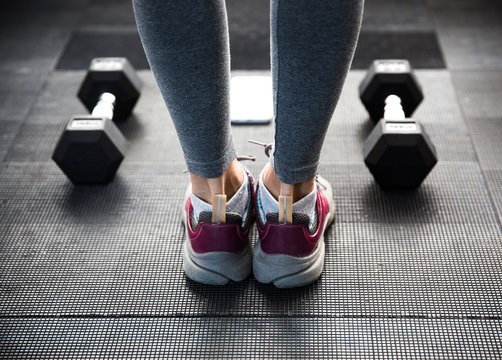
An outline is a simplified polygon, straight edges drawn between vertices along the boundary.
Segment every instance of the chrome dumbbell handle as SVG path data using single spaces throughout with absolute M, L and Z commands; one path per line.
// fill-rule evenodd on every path
M 404 120 L 407 118 L 406 117 L 401 104 L 401 100 L 398 96 L 394 95 L 389 95 L 385 100 L 384 115 L 384 119 L 389 120 Z
M 112 94 L 108 92 L 103 92 L 100 96 L 96 105 L 95 105 L 91 114 L 98 117 L 105 117 L 111 120 L 113 119 L 114 108 L 116 100 L 116 97 Z

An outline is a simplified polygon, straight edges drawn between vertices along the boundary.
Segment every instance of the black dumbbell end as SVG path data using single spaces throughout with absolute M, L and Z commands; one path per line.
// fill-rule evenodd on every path
M 140 95 L 142 83 L 135 70 L 126 58 L 94 58 L 91 63 L 88 71 L 77 94 L 79 98 L 89 111 L 90 113 L 98 101 L 100 96 L 105 92 L 113 94 L 116 98 L 113 121 L 123 121 L 130 115 Z
M 375 60 L 371 65 L 366 75 L 360 84 L 359 89 L 360 98 L 373 121 L 377 122 L 383 117 L 385 101 L 388 95 L 396 95 L 401 99 L 401 103 L 406 116 L 410 117 L 423 99 L 423 93 L 421 88 L 410 64 L 407 60 L 391 59 L 387 60 Z
M 437 162 L 436 150 L 422 126 L 417 122 L 411 119 L 404 121 L 388 121 L 382 119 L 375 127 L 363 145 L 364 160 L 366 165 L 378 184 L 384 188 L 418 188 Z
M 79 185 L 84 184 L 106 184 L 112 181 L 123 159 L 127 146 L 126 140 L 111 120 L 90 115 L 82 115 L 73 117 L 60 138 L 53 153 L 52 158 L 69 179 L 75 184 Z

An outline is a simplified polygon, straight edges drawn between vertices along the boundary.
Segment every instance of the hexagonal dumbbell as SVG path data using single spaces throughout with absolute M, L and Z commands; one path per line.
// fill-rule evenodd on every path
M 436 149 L 420 123 L 414 119 L 409 118 L 423 98 L 422 91 L 408 61 L 404 60 L 375 60 L 359 88 L 360 96 L 372 119 L 381 116 L 380 120 L 364 143 L 363 150 L 365 163 L 379 185 L 386 188 L 415 188 L 419 186 L 437 162 Z
M 360 98 L 367 110 L 372 120 L 376 122 L 383 118 L 384 112 L 385 99 L 390 95 L 395 95 L 399 97 L 406 117 L 410 117 L 423 99 L 423 93 L 417 79 L 412 70 L 410 63 L 406 60 L 375 60 L 370 67 L 365 77 L 359 87 Z
M 77 115 L 72 117 L 56 145 L 52 158 L 74 184 L 105 184 L 112 181 L 124 157 L 127 146 L 127 141 L 113 121 L 124 121 L 130 114 L 139 97 L 142 84 L 129 62 L 124 58 L 97 58 L 92 60 L 90 67 L 78 91 L 78 96 L 84 105 L 91 111 L 91 115 Z

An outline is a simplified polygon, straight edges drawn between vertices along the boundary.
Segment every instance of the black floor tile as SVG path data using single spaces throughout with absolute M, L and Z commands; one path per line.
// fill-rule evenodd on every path
M 398 58 L 407 58 L 415 68 L 443 68 L 445 67 L 440 48 L 436 36 L 435 32 L 415 32 L 373 31 L 363 31 L 360 35 L 356 51 L 352 65 L 353 69 L 367 69 L 373 60 L 381 58 L 387 59 Z
M 502 71 L 453 71 L 452 76 L 453 82 L 456 90 L 461 108 L 467 118 L 482 118 L 491 117 L 498 118 L 502 117 Z
M 429 31 L 434 31 L 434 26 L 428 10 L 424 0 L 409 0 L 405 1 L 395 0 L 371 0 L 365 1 L 362 26 L 363 31 Z
M 488 189 L 492 197 L 492 200 L 498 214 L 501 224 L 502 222 L 502 170 L 496 169 L 498 170 L 486 170 L 485 175 Z M 500 255 L 499 264 L 502 262 L 502 255 L 498 254 Z
M 68 31 L 55 30 L 33 29 L 34 32 L 43 32 L 44 36 L 27 36 L 4 38 L 0 38 L 0 72 L 19 72 L 40 74 L 41 73 L 47 73 L 52 70 L 56 62 L 58 54 L 64 47 L 68 38 Z
M 82 16 L 80 23 L 80 27 L 94 27 L 135 26 L 135 19 L 132 5 L 132 1 L 109 1 L 98 2 L 92 1 L 91 5 L 87 7 L 85 12 Z
M 340 239 L 349 239 L 352 233 L 353 242 L 358 243 L 356 247 L 362 303 L 361 311 L 368 316 L 386 317 L 395 317 L 404 316 L 417 317 L 500 318 L 502 311 L 498 304 L 502 299 L 502 286 L 497 280 L 501 257 L 500 238 L 496 225 L 471 224 L 467 226 L 462 224 L 448 226 L 436 224 L 418 225 L 386 225 L 376 224 L 364 225 L 360 223 L 347 225 Z
M 245 318 L 124 318 L 40 319 L 2 320 L 2 327 L 5 331 L 4 352 L 12 359 L 22 358 L 37 359 L 41 357 L 62 358 L 104 358 L 111 359 L 127 357 L 184 359 L 196 357 L 226 359 L 253 359 L 266 357 L 272 359 L 295 358 L 342 359 L 396 358 L 405 359 L 425 358 L 430 359 L 461 358 L 467 355 L 471 359 L 498 359 L 502 352 L 500 338 L 497 333 L 500 323 L 496 320 L 442 319 L 310 319 L 295 318 L 261 319 Z M 31 352 L 22 350 L 29 345 Z
M 11 359 L 22 357 L 35 359 L 42 357 L 104 358 L 113 359 L 122 357 L 160 359 L 187 359 L 201 357 L 205 359 L 255 359 L 259 358 L 278 359 L 307 358 L 330 359 L 356 359 L 371 358 L 373 354 L 371 338 L 371 319 L 339 319 L 267 318 L 263 319 L 240 317 L 204 318 L 159 318 L 143 319 L 139 318 L 121 319 L 25 319 L 18 321 L 2 320 L 1 326 L 5 331 L 5 352 Z M 29 345 L 31 352 L 23 351 Z
M 334 188 L 337 211 L 337 221 L 350 223 L 355 222 L 389 223 L 402 224 L 432 223 L 493 223 L 497 221 L 495 213 L 490 203 L 490 198 L 485 186 L 485 181 L 477 164 L 473 163 L 458 163 L 448 162 L 438 163 L 417 191 L 384 191 L 380 189 L 364 165 L 338 165 L 325 162 L 320 165 L 320 173 L 331 181 L 337 184 Z
M 8 151 L 12 143 L 15 138 L 18 131 L 22 124 L 20 121 L 4 120 L 0 120 L 1 125 L 0 138 L 0 161 L 2 161 L 5 155 Z
M 500 329 L 500 320 L 440 319 L 412 319 L 408 320 L 394 319 L 377 319 L 372 321 L 373 338 L 375 358 L 380 359 L 408 358 L 413 359 L 459 359 L 463 358 L 474 359 L 489 359 L 494 360 L 500 358 L 502 351 L 499 327 Z
M 149 67 L 139 36 L 135 28 L 127 28 L 114 31 L 99 32 L 91 31 L 76 31 L 73 35 L 66 48 L 57 65 L 57 69 L 70 70 L 87 69 L 91 61 L 94 57 L 127 57 L 133 66 L 137 69 L 148 69 Z
M 1 28 L 8 36 L 4 36 L 1 40 L 5 40 L 14 38 L 19 39 L 36 37 L 40 38 L 44 37 L 49 30 L 70 30 L 77 25 L 78 20 L 81 16 L 81 9 L 69 7 L 59 6 L 52 8 L 44 8 L 43 4 L 50 4 L 51 0 L 40 2 L 40 8 L 28 6 L 22 8 L 4 9 L 0 12 Z M 76 3 L 76 1 L 71 2 L 65 1 L 67 4 Z M 24 1 L 20 1 L 15 4 L 22 4 Z
M 482 70 L 491 69 L 498 70 L 502 69 L 502 44 L 500 40 L 502 36 L 502 5 L 499 1 L 487 0 L 477 1 L 473 0 L 459 1 L 440 1 L 428 0 L 430 11 L 436 25 L 437 32 L 448 68 L 458 70 Z
M 269 0 L 258 0 L 252 1 L 242 0 L 226 1 L 228 16 L 231 56 L 231 65 L 233 69 L 270 69 L 270 18 L 269 13 L 270 4 Z
M 44 10 L 48 9 L 52 10 L 57 9 L 81 9 L 89 5 L 91 0 L 74 0 L 70 1 L 66 0 L 46 0 L 42 1 L 36 0 L 18 0 L 16 1 L 5 1 L 0 4 L 0 9 L 5 10 L 24 10 L 28 9 L 37 10 Z
M 502 142 L 502 117 L 500 118 L 472 118 L 468 120 L 471 133 L 472 140 L 475 147 L 478 159 L 481 167 L 486 170 L 489 169 L 497 170 L 502 169 L 502 150 L 500 146 Z
M 489 9 L 501 9 L 502 5 L 498 0 L 425 0 L 428 6 L 433 8 L 438 7 L 452 7 L 459 10 L 463 11 L 468 10 L 473 10 L 482 8 Z
M 16 73 L 0 71 L 0 121 L 16 121 L 20 123 L 25 119 L 38 96 L 46 78 L 46 74 L 35 74 L 18 69 L 20 72 Z
M 408 58 L 415 68 L 444 68 L 444 64 L 436 37 L 433 32 L 401 32 L 383 31 L 371 32 L 361 32 L 352 67 L 354 69 L 366 69 L 375 58 Z M 103 29 L 96 31 L 86 29 L 75 32 L 57 66 L 58 69 L 66 70 L 85 69 L 93 57 L 112 56 L 121 56 L 128 57 L 132 64 L 138 69 L 148 69 L 148 64 L 138 35 L 135 29 L 130 27 L 111 30 Z M 269 39 L 263 37 L 252 39 L 237 34 L 231 35 L 231 54 L 232 68 L 236 70 L 265 70 L 270 68 Z
M 4 36 L 0 37 L 0 72 L 27 74 L 46 74 L 53 69 L 58 57 L 63 50 L 80 15 L 77 9 L 27 9 L 25 10 L 7 10 L 0 12 L 0 27 Z

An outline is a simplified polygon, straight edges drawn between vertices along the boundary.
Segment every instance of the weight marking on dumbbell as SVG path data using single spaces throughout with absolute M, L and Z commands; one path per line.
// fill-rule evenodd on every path
M 103 121 L 101 120 L 81 120 L 75 119 L 69 124 L 68 129 L 89 130 L 98 130 L 103 129 Z
M 413 123 L 386 123 L 385 126 L 386 130 L 390 132 L 416 132 L 417 130 L 417 125 Z
M 405 73 L 410 71 L 410 67 L 407 63 L 407 62 L 400 60 L 378 60 L 375 67 L 377 72 L 384 72 L 401 73 Z
M 93 60 L 93 65 L 91 65 L 91 70 L 96 71 L 116 71 L 121 69 L 121 63 L 122 59 L 120 58 L 98 58 Z

